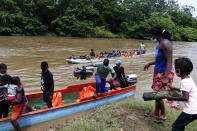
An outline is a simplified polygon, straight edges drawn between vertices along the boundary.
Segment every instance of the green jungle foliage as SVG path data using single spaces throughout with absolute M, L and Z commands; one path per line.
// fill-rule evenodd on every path
M 45 33 L 54 33 L 61 36 L 86 37 L 105 37 L 110 38 L 119 37 L 143 39 L 150 39 L 149 32 L 150 28 L 155 25 L 161 25 L 165 27 L 171 34 L 173 40 L 193 41 L 197 41 L 197 18 L 192 17 L 192 11 L 194 11 L 194 7 L 188 6 L 180 7 L 175 0 L 103 0 L 0 0 L 0 35 L 41 35 Z

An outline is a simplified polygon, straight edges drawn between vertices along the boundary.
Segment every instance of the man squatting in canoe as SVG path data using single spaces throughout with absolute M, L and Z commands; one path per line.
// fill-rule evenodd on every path
M 121 60 L 118 60 L 114 63 L 117 65 L 113 67 L 114 71 L 116 72 L 117 76 L 115 79 L 116 80 L 120 83 L 121 88 L 123 88 L 127 86 L 126 77 L 125 76 L 124 67 L 120 65 L 122 64 Z
M 109 66 L 109 61 L 108 59 L 104 59 L 103 63 L 95 64 L 93 66 L 97 67 L 97 72 L 95 73 L 96 87 L 96 91 L 94 95 L 94 97 L 97 97 L 97 93 L 104 93 L 105 91 L 106 79 L 109 73 L 112 72 L 110 73 L 114 74 L 112 78 L 113 79 L 108 80 L 111 82 L 115 79 L 117 75 L 114 70 L 112 66 L 110 64 Z
M 54 89 L 54 82 L 52 73 L 49 71 L 48 67 L 48 63 L 45 61 L 44 60 L 41 64 L 41 71 L 42 69 L 41 76 L 41 89 L 43 92 L 43 99 L 46 103 L 48 107 L 49 108 L 53 107 L 52 106 L 53 93 Z

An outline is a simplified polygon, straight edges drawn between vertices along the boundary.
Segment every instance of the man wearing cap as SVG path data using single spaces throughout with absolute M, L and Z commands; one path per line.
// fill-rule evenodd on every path
M 126 85 L 125 80 L 125 76 L 124 67 L 121 66 L 122 63 L 121 60 L 118 60 L 114 63 L 116 63 L 116 67 L 115 65 L 113 68 L 115 71 L 117 75 L 115 79 L 115 80 L 119 81 L 119 82 L 121 85 L 121 87 L 125 87 Z
M 103 63 L 98 64 L 94 64 L 95 67 L 97 67 L 97 71 L 95 75 L 96 83 L 96 91 L 94 95 L 94 97 L 97 97 L 97 93 L 103 93 L 106 91 L 104 90 L 106 83 L 106 79 L 109 73 L 112 73 L 113 74 L 113 78 L 109 80 L 112 81 L 117 77 L 115 76 L 117 76 L 112 66 L 110 64 L 109 66 L 109 61 L 108 59 L 104 59 Z
M 48 70 L 48 63 L 45 61 L 44 60 L 41 64 L 41 71 L 42 69 L 41 78 L 41 89 L 43 92 L 43 99 L 46 103 L 48 107 L 49 108 L 53 107 L 52 106 L 53 93 L 54 89 L 54 82 L 52 73 Z

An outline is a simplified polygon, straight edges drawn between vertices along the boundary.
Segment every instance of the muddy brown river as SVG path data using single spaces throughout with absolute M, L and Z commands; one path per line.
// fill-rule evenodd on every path
M 27 36 L 21 37 L 10 37 L 0 36 L 0 62 L 7 64 L 8 68 L 8 74 L 20 77 L 25 88 L 26 92 L 40 91 L 40 72 L 41 74 L 40 64 L 43 60 L 48 61 L 50 69 L 54 76 L 55 85 L 55 89 L 59 88 L 63 88 L 69 85 L 83 83 L 87 82 L 94 81 L 94 76 L 84 81 L 78 80 L 73 76 L 73 72 L 74 68 L 82 65 L 74 65 L 66 63 L 65 59 L 72 55 L 88 55 L 91 48 L 93 48 L 97 54 L 102 51 L 111 51 L 114 49 L 124 50 L 131 49 L 137 49 L 142 42 L 144 42 L 146 46 L 147 52 L 145 55 L 128 58 L 117 58 L 110 61 L 110 65 L 114 65 L 116 59 L 121 59 L 127 75 L 130 74 L 138 74 L 138 79 L 137 88 L 135 98 L 141 98 L 144 91 L 151 91 L 152 78 L 153 70 L 153 66 L 147 71 L 143 71 L 143 66 L 148 62 L 154 59 L 155 49 L 156 45 L 150 41 L 130 39 L 92 39 L 70 38 L 52 36 L 28 37 Z M 197 84 L 197 43 L 193 42 L 173 42 L 174 52 L 173 59 L 183 56 L 188 57 L 193 61 L 194 66 L 194 70 L 191 75 Z M 173 86 L 179 86 L 179 79 L 175 75 Z

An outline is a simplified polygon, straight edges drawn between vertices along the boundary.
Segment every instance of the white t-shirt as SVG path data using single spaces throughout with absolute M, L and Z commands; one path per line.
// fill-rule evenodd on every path
M 145 50 L 145 45 L 143 44 L 141 44 L 140 47 L 141 50 Z
M 180 90 L 183 91 L 185 91 L 189 93 L 189 100 L 187 101 L 183 101 L 183 112 L 187 113 L 188 114 L 197 114 L 197 87 L 194 82 L 192 78 L 190 77 L 188 78 L 184 78 L 186 79 L 181 80 L 181 86 Z
M 9 84 L 8 87 L 8 96 L 16 96 L 16 90 L 17 86 L 12 84 Z

